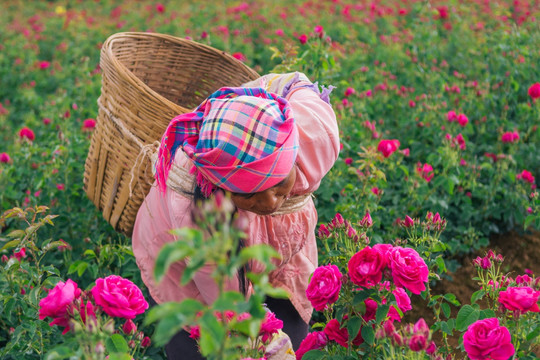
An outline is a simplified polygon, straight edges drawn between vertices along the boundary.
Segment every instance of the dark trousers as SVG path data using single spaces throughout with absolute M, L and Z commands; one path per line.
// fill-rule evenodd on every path
M 290 301 L 286 299 L 267 298 L 266 303 L 269 309 L 274 312 L 277 318 L 283 321 L 283 331 L 290 337 L 294 350 L 297 350 L 301 342 L 306 336 L 308 332 L 308 325 L 302 319 Z M 198 351 L 197 342 L 189 337 L 189 333 L 183 330 L 175 335 L 165 347 L 166 354 L 169 360 L 205 360 Z

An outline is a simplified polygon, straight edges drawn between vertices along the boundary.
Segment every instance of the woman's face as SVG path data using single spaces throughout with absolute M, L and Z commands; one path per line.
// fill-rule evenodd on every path
M 287 177 L 282 181 L 273 187 L 261 192 L 247 194 L 231 193 L 231 198 L 237 208 L 255 213 L 259 215 L 268 215 L 278 210 L 289 196 L 296 179 L 296 164 Z

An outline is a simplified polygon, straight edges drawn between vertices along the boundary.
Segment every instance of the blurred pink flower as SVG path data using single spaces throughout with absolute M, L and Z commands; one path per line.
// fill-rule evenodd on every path
M 469 121 L 468 117 L 467 116 L 463 114 L 459 114 L 457 117 L 457 121 L 459 124 L 459 125 L 463 127 L 466 126 Z
M 30 141 L 32 141 L 35 139 L 35 135 L 33 131 L 29 128 L 28 127 L 24 127 L 19 131 L 19 135 L 20 139 L 26 139 Z
M 347 89 L 345 91 L 344 95 L 347 97 L 356 93 L 356 90 L 355 89 L 351 87 L 347 87 Z
M 454 138 L 454 140 L 458 145 L 461 150 L 465 150 L 466 148 L 466 144 L 464 139 L 461 133 Z
M 366 213 L 363 218 L 359 221 L 359 225 L 363 227 L 367 227 L 368 228 L 372 226 L 373 225 L 373 221 L 369 211 L 366 211 Z
M 233 57 L 238 60 L 242 62 L 246 62 L 247 58 L 246 57 L 243 53 L 239 52 L 236 52 L 232 54 Z
M 426 182 L 430 182 L 434 176 L 433 167 L 429 164 L 425 163 L 423 165 L 419 162 L 416 167 L 416 171 Z
M 90 118 L 83 121 L 83 131 L 90 131 L 94 129 L 96 125 L 96 120 L 91 118 Z
M 505 132 L 501 137 L 501 141 L 504 143 L 513 143 L 519 140 L 520 137 L 518 132 L 516 131 L 512 131 L 514 132 Z
M 453 122 L 453 121 L 457 120 L 457 113 L 456 115 L 455 111 L 452 110 L 447 113 L 447 118 L 449 122 Z
M 410 217 L 407 215 L 406 214 L 404 221 L 403 219 L 402 225 L 407 228 L 408 228 L 414 225 L 414 220 Z
M 51 119 L 49 118 L 43 118 L 43 120 L 42 120 L 44 125 L 49 125 L 51 123 Z
M 301 44 L 306 44 L 308 40 L 308 39 L 307 35 L 303 34 L 299 36 L 298 39 L 299 40 Z
M 521 179 L 532 184 L 534 184 L 535 180 L 535 177 L 529 171 L 525 170 L 523 170 L 520 174 L 516 175 L 516 179 Z
M 353 160 L 353 159 L 349 157 L 345 159 L 344 160 L 345 164 L 350 165 L 352 164 Z
M 322 37 L 324 33 L 324 29 L 323 26 L 319 25 L 317 25 L 316 27 L 315 25 L 314 32 L 320 37 Z
M 284 32 L 283 29 L 277 29 L 275 32 L 276 35 L 282 37 L 280 36 L 284 36 Z
M 144 348 L 148 347 L 151 343 L 151 339 L 147 336 L 146 336 L 142 339 L 141 343 L 141 347 Z
M 540 98 L 540 83 L 534 83 L 533 86 L 532 84 L 528 90 L 528 95 L 534 100 Z
M 277 318 L 273 312 L 267 312 L 265 318 L 262 323 L 259 333 L 262 337 L 263 344 L 264 343 L 271 339 L 272 335 L 278 333 L 279 330 L 283 328 L 283 321 Z
M 446 6 L 440 6 L 436 8 L 437 12 L 438 12 L 439 18 L 443 19 L 447 19 L 449 15 L 448 12 L 448 7 Z
M 20 261 L 27 256 L 25 246 L 18 251 L 19 252 L 14 252 L 13 255 L 18 261 Z
M 161 3 L 157 3 L 155 6 L 156 11 L 159 13 L 164 13 L 165 11 L 165 6 Z
M 0 153 L 0 163 L 10 163 L 11 161 L 11 159 L 8 153 L 4 152 Z
M 50 62 L 46 61 L 40 61 L 39 64 L 39 68 L 42 69 L 46 69 L 50 67 Z
M 372 193 L 376 195 L 379 195 L 381 193 L 379 188 L 377 187 L 373 187 L 371 190 Z
M 400 144 L 399 140 L 395 139 L 391 140 L 381 140 L 378 145 L 377 150 L 382 153 L 385 158 L 387 158 L 394 152 L 399 148 Z
M 64 191 L 65 189 L 65 185 L 63 183 L 60 183 L 56 184 L 57 189 L 60 191 Z

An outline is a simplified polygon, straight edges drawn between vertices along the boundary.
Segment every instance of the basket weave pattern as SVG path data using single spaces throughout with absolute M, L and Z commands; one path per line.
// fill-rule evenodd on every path
M 98 104 L 97 124 L 93 135 L 85 165 L 84 188 L 88 196 L 103 214 L 104 218 L 117 230 L 130 236 L 138 210 L 153 183 L 150 156 L 144 156 L 144 150 L 157 151 L 157 145 L 151 146 L 160 140 L 171 119 L 177 115 L 191 111 L 214 91 L 223 86 L 237 86 L 259 77 L 257 73 L 228 54 L 205 45 L 168 35 L 148 33 L 118 33 L 108 38 L 101 48 L 102 89 Z

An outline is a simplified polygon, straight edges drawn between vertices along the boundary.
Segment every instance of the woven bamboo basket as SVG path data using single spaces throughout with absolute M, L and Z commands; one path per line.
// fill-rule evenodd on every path
M 191 111 L 214 91 L 223 86 L 238 86 L 259 76 L 256 72 L 228 54 L 208 46 L 184 39 L 162 34 L 129 32 L 115 34 L 108 38 L 101 48 L 102 90 L 98 102 L 98 116 L 85 165 L 84 188 L 88 196 L 101 212 L 106 220 L 118 231 L 130 236 L 138 210 L 153 183 L 151 156 L 157 149 L 157 145 L 171 119 L 177 115 Z

